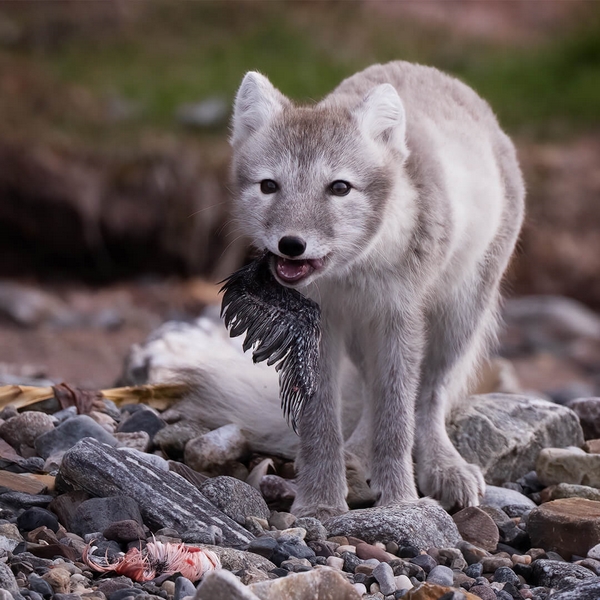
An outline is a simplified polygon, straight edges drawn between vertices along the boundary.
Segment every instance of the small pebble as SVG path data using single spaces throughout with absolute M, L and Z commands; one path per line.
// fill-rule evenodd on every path
M 396 589 L 400 590 L 404 590 L 404 589 L 408 590 L 412 588 L 413 586 L 410 580 L 407 576 L 403 575 L 398 575 L 400 576 L 395 576 L 394 581 L 395 581 Z
M 532 559 L 531 556 L 527 555 L 523 555 L 513 554 L 511 558 L 513 565 L 520 564 L 527 565 L 531 564 Z
M 482 600 L 497 600 L 497 596 L 495 591 L 489 586 L 478 585 L 476 586 L 472 586 L 469 591 L 472 595 L 478 596 Z
M 175 582 L 167 580 L 161 585 L 161 589 L 165 591 L 169 596 L 173 596 L 175 592 Z
M 428 554 L 421 554 L 413 558 L 409 559 L 409 563 L 410 562 L 417 565 L 423 569 L 428 574 L 431 570 L 437 566 L 437 562 Z
M 175 585 L 173 595 L 174 595 L 173 600 L 182 600 L 187 596 L 194 596 L 196 590 L 194 584 L 188 579 L 184 577 L 180 576 L 175 581 Z
M 353 553 L 349 552 L 341 553 L 341 557 L 344 561 L 344 571 L 351 573 L 354 573 L 357 567 L 364 562 Z
M 496 582 L 504 583 L 509 582 L 516 586 L 520 584 L 518 577 L 512 569 L 508 567 L 501 567 L 496 570 L 492 579 Z
M 430 572 L 427 577 L 427 582 L 443 586 L 452 586 L 453 582 L 453 571 L 448 567 L 441 565 L 436 565 Z
M 481 576 L 483 572 L 483 565 L 480 563 L 475 563 L 473 564 L 468 566 L 465 570 L 465 574 L 469 576 L 469 577 L 476 578 Z
M 270 516 L 268 521 L 271 526 L 279 530 L 285 530 L 291 528 L 297 520 L 295 516 L 287 512 L 283 512 L 273 511 Z
M 361 573 L 366 575 L 369 576 L 373 575 L 373 571 L 377 568 L 373 565 L 365 562 L 356 566 L 354 572 L 357 573 Z
M 333 556 L 329 556 L 326 560 L 326 564 L 331 567 L 337 569 L 342 570 L 344 566 L 344 561 L 342 558 Z
M 379 584 L 381 592 L 385 595 L 392 594 L 396 589 L 396 585 L 392 568 L 388 563 L 382 562 L 374 568 L 372 574 Z
M 494 573 L 498 568 L 503 567 L 509 567 L 509 568 L 513 566 L 512 560 L 509 558 L 505 558 L 497 556 L 492 556 L 494 557 L 483 558 L 481 562 L 483 568 L 483 572 L 488 573 Z

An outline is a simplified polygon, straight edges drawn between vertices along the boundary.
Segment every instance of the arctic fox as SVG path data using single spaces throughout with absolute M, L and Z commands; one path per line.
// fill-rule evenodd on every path
M 465 462 L 450 442 L 445 429 L 445 414 L 465 393 L 496 331 L 500 281 L 514 248 L 524 213 L 524 187 L 513 144 L 500 128 L 489 106 L 470 88 L 436 69 L 402 62 L 373 66 L 345 80 L 317 105 L 298 106 L 281 94 L 261 73 L 247 72 L 236 96 L 232 122 L 234 217 L 258 249 L 272 253 L 272 272 L 281 285 L 294 287 L 320 304 L 322 313 L 321 370 L 317 392 L 305 409 L 299 425 L 298 492 L 291 512 L 323 518 L 347 511 L 340 401 L 340 364 L 349 357 L 365 385 L 362 419 L 345 448 L 369 459 L 371 488 L 378 494 L 380 504 L 418 500 L 417 487 L 449 508 L 477 505 L 485 484 L 479 468 Z

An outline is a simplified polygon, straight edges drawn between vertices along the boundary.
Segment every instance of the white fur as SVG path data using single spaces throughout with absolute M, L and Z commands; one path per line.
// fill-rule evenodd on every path
M 267 78 L 256 72 L 249 72 L 245 76 L 236 96 L 233 121 L 231 144 L 240 144 L 253 133 L 257 131 L 277 113 L 282 110 L 287 101 L 283 95 L 275 89 Z
M 252 72 L 244 78 L 234 108 L 232 143 L 236 219 L 257 248 L 278 254 L 278 241 L 287 234 L 300 237 L 308 243 L 302 258 L 324 258 L 324 267 L 294 285 L 322 305 L 321 375 L 318 390 L 301 417 L 298 492 L 293 511 L 323 517 L 346 510 L 342 427 L 340 401 L 347 378 L 341 368 L 349 358 L 364 388 L 362 422 L 348 442 L 370 470 L 371 484 L 381 504 L 418 499 L 411 455 L 416 457 L 419 489 L 449 506 L 476 505 L 485 485 L 480 471 L 460 458 L 445 432 L 444 419 L 448 409 L 462 398 L 495 333 L 500 281 L 513 249 L 522 221 L 524 189 L 513 147 L 487 105 L 470 88 L 434 69 L 400 62 L 374 66 L 342 82 L 326 99 L 312 107 L 294 107 L 264 77 Z M 351 192 L 340 198 L 331 193 L 331 183 L 339 179 L 351 183 Z M 276 194 L 262 194 L 260 180 L 272 179 L 279 185 Z
M 367 136 L 378 142 L 385 140 L 384 143 L 400 151 L 403 156 L 409 155 L 405 140 L 406 128 L 406 118 L 403 104 L 394 87 L 388 83 L 376 86 L 366 97 L 363 102 L 355 112 L 361 128 Z

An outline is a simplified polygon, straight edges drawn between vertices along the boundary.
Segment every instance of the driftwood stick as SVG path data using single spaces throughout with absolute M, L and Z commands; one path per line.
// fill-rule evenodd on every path
M 117 405 L 143 403 L 160 410 L 164 410 L 181 399 L 188 389 L 187 384 L 169 383 L 142 385 L 106 389 L 98 391 L 101 396 L 112 401 Z M 51 399 L 55 397 L 55 391 L 53 387 L 44 387 L 13 385 L 0 386 L 0 409 L 10 405 L 20 409 Z

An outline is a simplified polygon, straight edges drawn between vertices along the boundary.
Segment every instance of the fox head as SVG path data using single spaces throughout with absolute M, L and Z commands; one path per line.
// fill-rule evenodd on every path
M 394 87 L 389 84 L 375 85 L 367 94 L 356 99 L 333 96 L 314 106 L 296 106 L 281 93 L 262 74 L 250 72 L 245 75 L 236 97 L 233 112 L 231 143 L 233 147 L 232 182 L 235 189 L 234 213 L 244 233 L 250 237 L 257 248 L 268 250 L 272 255 L 272 270 L 279 282 L 289 287 L 301 287 L 319 277 L 340 275 L 366 252 L 375 239 L 384 222 L 385 210 L 408 153 L 405 141 L 406 123 L 404 107 Z

